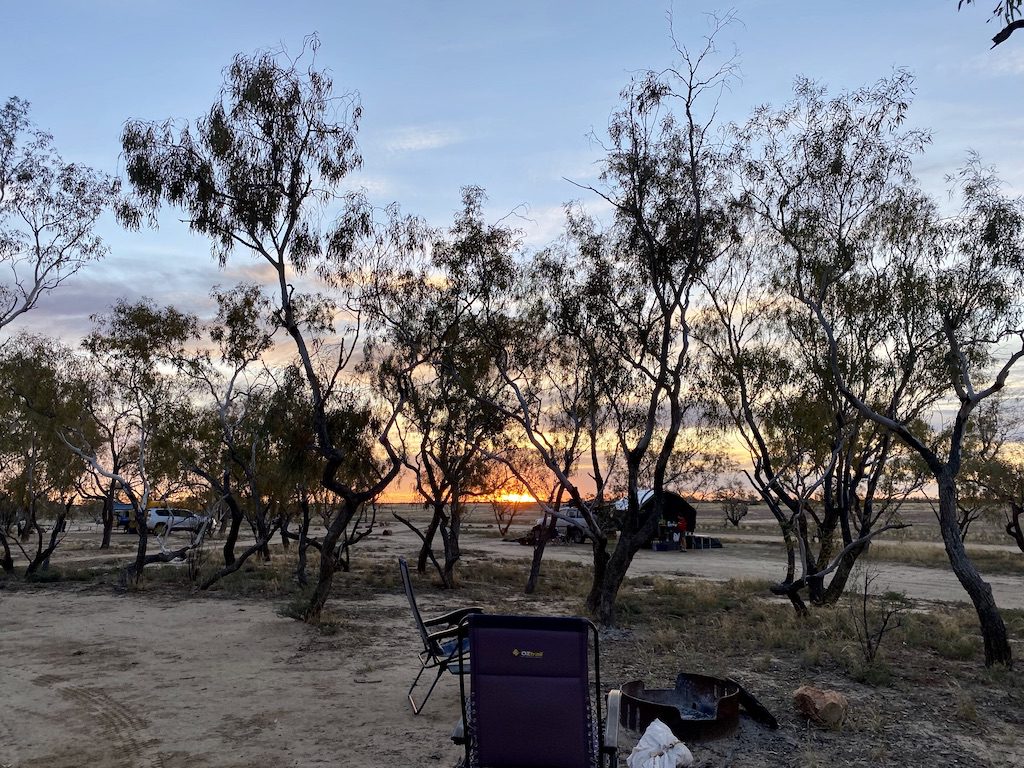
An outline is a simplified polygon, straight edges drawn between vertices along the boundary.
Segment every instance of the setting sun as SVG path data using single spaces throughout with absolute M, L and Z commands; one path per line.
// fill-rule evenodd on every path
M 498 501 L 517 503 L 535 503 L 536 499 L 531 495 L 527 493 L 507 493 L 498 497 Z

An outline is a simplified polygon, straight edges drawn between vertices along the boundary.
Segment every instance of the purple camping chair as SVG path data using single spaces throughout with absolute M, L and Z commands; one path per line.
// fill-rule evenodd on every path
M 596 768 L 617 763 L 618 690 L 609 693 L 607 730 L 602 729 L 602 693 L 600 679 L 598 633 L 593 623 L 583 618 L 514 616 L 479 614 L 466 617 L 460 624 L 460 636 L 467 638 L 473 654 L 471 669 L 460 678 L 462 718 L 451 737 L 466 748 L 465 765 L 471 768 Z M 591 638 L 593 642 L 594 676 L 591 682 L 589 664 Z

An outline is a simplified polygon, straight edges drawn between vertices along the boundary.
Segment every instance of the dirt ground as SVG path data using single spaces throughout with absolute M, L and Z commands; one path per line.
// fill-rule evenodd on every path
M 403 595 L 394 584 L 394 556 L 416 552 L 412 533 L 393 526 L 393 536 L 375 536 L 363 544 L 393 585 L 371 594 L 339 595 L 330 606 L 339 623 L 330 635 L 278 615 L 279 601 L 209 594 L 198 596 L 157 589 L 123 595 L 99 585 L 12 585 L 0 590 L 0 757 L 1 768 L 225 768 L 293 766 L 454 766 L 462 752 L 448 738 L 458 714 L 458 685 L 445 678 L 420 716 L 412 714 L 404 694 L 415 673 L 418 643 Z M 690 659 L 638 647 L 630 629 L 602 632 L 605 689 L 642 677 L 654 688 L 675 669 L 705 667 L 737 677 L 775 713 L 783 727 L 773 732 L 745 719 L 735 737 L 691 745 L 699 766 L 771 766 L 900 765 L 1024 766 L 1024 683 L 1018 675 L 990 686 L 977 660 L 925 662 L 887 686 L 857 684 L 829 667 L 774 653 L 745 659 L 723 647 L 692 645 Z M 776 577 L 779 565 L 762 543 L 750 542 L 699 553 L 640 553 L 631 573 L 724 579 L 747 566 L 765 578 Z M 851 699 L 851 717 L 839 732 L 809 727 L 790 710 L 791 691 L 805 681 L 840 689 Z M 467 562 L 528 557 L 530 549 L 502 541 L 482 525 L 464 539 Z M 909 592 L 931 590 L 947 599 L 962 599 L 940 569 L 892 570 L 884 576 Z M 567 613 L 566 605 L 507 593 L 485 608 L 528 613 Z M 433 590 L 425 580 L 420 586 L 420 606 L 427 615 L 463 605 L 464 595 Z M 1003 575 L 996 594 L 1001 607 L 1022 607 L 1022 578 Z M 102 562 L 110 558 L 89 548 L 87 531 L 78 531 L 79 541 L 62 554 L 72 563 Z M 587 547 L 552 547 L 551 559 L 585 560 Z M 130 553 L 131 539 L 118 539 L 120 558 Z M 626 733 L 621 765 L 636 735 Z M 1024 653 L 1020 638 L 1015 638 L 1015 655 Z
M 4 620 L 2 643 L 4 704 L 0 710 L 0 765 L 16 768 L 204 768 L 211 767 L 454 765 L 460 752 L 447 738 L 457 706 L 457 688 L 449 682 L 437 691 L 422 716 L 413 716 L 404 695 L 412 676 L 415 648 L 400 595 L 387 604 L 345 605 L 346 629 L 343 635 L 328 636 L 277 615 L 272 604 L 233 600 L 177 599 L 49 591 L 5 594 L 0 599 Z

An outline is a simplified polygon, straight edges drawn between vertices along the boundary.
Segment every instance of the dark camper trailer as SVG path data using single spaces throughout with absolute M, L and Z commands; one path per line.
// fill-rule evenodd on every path
M 696 534 L 697 512 L 693 505 L 676 492 L 664 491 L 662 495 L 662 504 L 661 517 L 655 533 L 647 543 L 648 547 L 657 551 L 677 551 L 683 549 L 721 547 L 721 543 L 716 539 Z M 638 496 L 641 512 L 649 511 L 651 506 L 655 503 L 655 494 L 650 488 L 638 491 Z M 627 502 L 625 498 L 615 504 L 621 510 L 625 509 Z

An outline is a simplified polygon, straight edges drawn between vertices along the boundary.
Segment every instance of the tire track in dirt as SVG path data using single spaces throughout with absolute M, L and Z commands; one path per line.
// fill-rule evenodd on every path
M 56 691 L 65 699 L 83 708 L 89 721 L 98 725 L 99 731 L 96 735 L 97 742 L 109 744 L 109 752 L 129 768 L 148 766 L 152 768 L 166 768 L 160 754 L 150 756 L 146 753 L 159 743 L 154 739 L 140 741 L 136 733 L 148 725 L 148 721 L 120 702 L 98 689 L 74 684 L 59 675 L 43 674 L 33 678 L 33 683 Z

